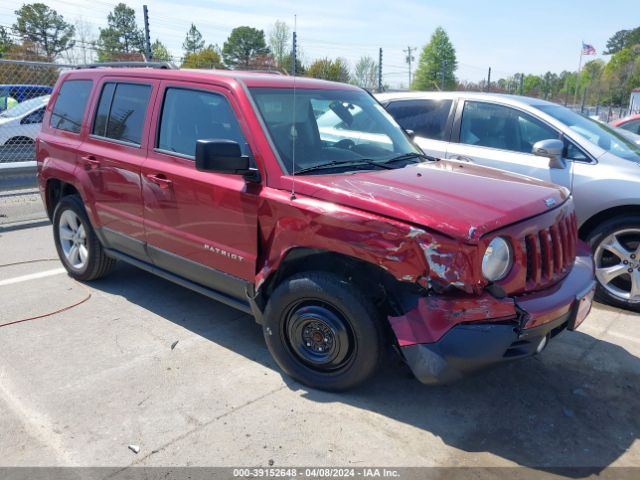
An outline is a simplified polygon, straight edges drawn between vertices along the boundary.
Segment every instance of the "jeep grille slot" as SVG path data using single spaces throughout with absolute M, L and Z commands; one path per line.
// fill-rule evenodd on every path
M 526 264 L 527 268 L 526 279 L 526 291 L 533 291 L 541 289 L 558 281 L 566 275 L 575 261 L 577 236 L 577 228 L 575 212 L 563 218 L 557 223 L 541 230 L 536 233 L 526 235 L 524 243 L 526 254 Z

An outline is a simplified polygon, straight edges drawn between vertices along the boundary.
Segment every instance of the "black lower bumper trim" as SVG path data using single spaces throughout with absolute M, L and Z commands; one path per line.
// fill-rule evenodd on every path
M 535 354 L 543 339 L 549 339 L 566 329 L 570 316 L 567 314 L 553 321 L 537 327 L 520 331 L 517 322 L 504 323 L 462 324 L 453 328 L 437 342 L 426 344 L 419 344 L 400 347 L 405 359 L 418 380 L 426 384 L 440 384 L 453 382 L 473 372 L 502 362 L 530 356 Z

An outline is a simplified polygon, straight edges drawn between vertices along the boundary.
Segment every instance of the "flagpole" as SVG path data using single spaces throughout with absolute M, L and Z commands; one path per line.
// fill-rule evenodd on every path
M 578 89 L 579 81 L 579 77 L 581 69 L 582 60 L 584 49 L 585 48 L 581 45 L 579 62 L 579 66 L 576 78 L 576 81 L 574 93 L 574 98 L 573 105 L 575 105 L 577 101 Z

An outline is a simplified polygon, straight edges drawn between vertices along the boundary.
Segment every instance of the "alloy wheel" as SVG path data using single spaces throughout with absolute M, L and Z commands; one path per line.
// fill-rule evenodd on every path
M 635 228 L 617 230 L 604 238 L 598 245 L 594 255 L 596 266 L 596 277 L 604 289 L 610 294 L 626 302 L 633 303 L 640 303 L 640 229 Z
M 87 237 L 85 227 L 79 216 L 75 214 L 72 210 L 67 209 L 61 214 L 58 228 L 60 245 L 68 263 L 74 270 L 82 270 L 87 264 L 88 257 L 89 253 L 87 243 Z

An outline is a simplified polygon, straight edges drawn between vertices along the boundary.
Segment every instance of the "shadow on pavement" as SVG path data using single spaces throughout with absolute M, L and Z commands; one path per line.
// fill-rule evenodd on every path
M 597 473 L 614 463 L 640 437 L 640 359 L 619 346 L 580 332 L 564 332 L 541 355 L 501 366 L 449 386 L 427 387 L 415 380 L 397 355 L 390 354 L 379 374 L 366 385 L 354 391 L 338 394 L 309 390 L 283 375 L 283 379 L 292 390 L 303 390 L 306 397 L 318 402 L 339 402 L 370 411 L 427 431 L 439 437 L 448 445 L 467 452 L 488 452 L 520 465 L 546 471 L 559 467 L 587 467 L 589 472 Z M 261 328 L 248 316 L 230 309 L 226 315 L 245 325 L 231 331 L 219 327 L 223 320 L 207 314 L 213 310 L 220 311 L 220 305 L 209 299 L 130 266 L 120 265 L 108 279 L 92 283 L 92 287 L 118 295 L 199 335 L 273 369 L 277 369 L 263 342 Z M 584 476 L 586 470 L 579 470 L 575 476 Z

